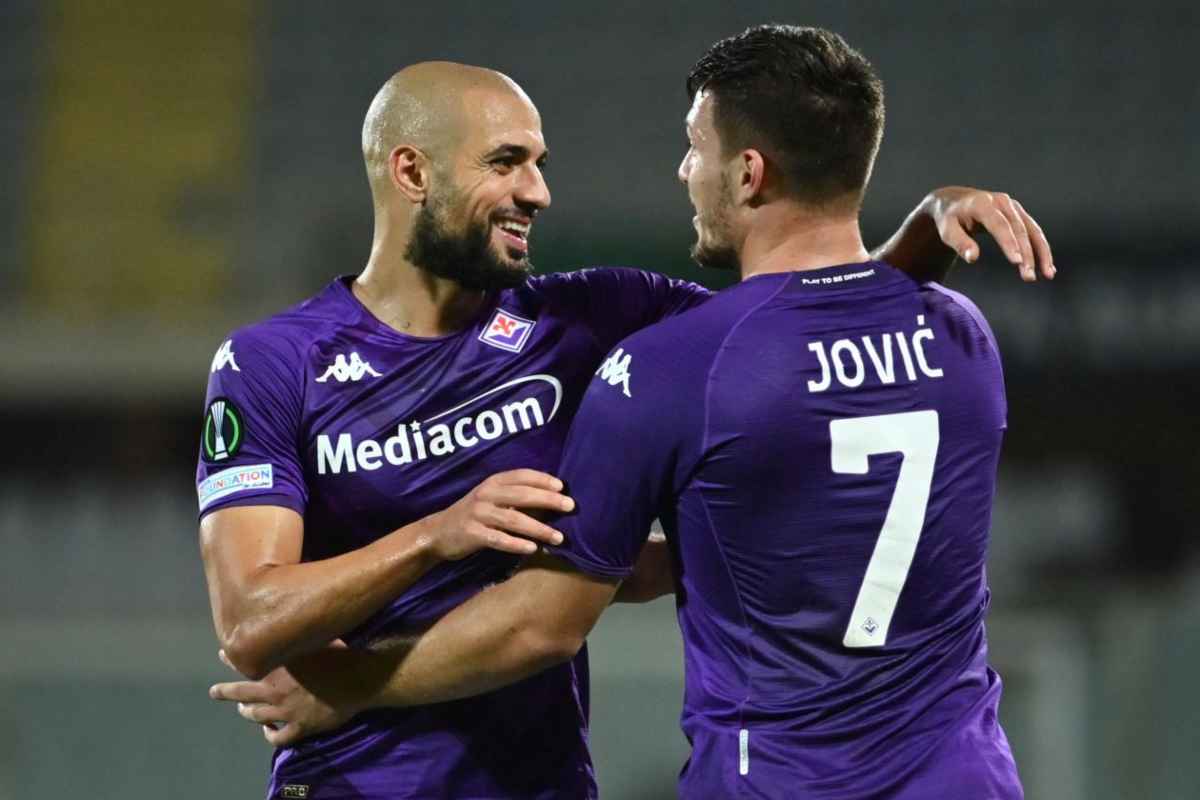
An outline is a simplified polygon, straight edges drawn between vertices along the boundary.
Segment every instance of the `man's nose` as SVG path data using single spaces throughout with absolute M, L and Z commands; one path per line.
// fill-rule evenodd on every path
M 524 172 L 524 176 L 517 188 L 515 199 L 519 202 L 534 206 L 539 209 L 546 209 L 551 204 L 551 196 L 544 176 L 540 168 L 535 165 L 531 165 Z

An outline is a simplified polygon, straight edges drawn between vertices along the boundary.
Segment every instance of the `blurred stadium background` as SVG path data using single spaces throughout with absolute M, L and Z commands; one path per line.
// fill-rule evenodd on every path
M 539 104 L 553 155 L 550 178 L 555 203 L 535 234 L 535 260 L 547 271 L 592 264 L 635 264 L 701 280 L 687 260 L 691 212 L 673 173 L 683 150 L 684 73 L 710 42 L 762 20 L 821 25 L 839 31 L 874 61 L 888 87 L 888 129 L 864 217 L 869 242 L 879 243 L 929 187 L 958 182 L 1011 191 L 1042 221 L 1054 244 L 1060 279 L 1033 287 L 1020 284 L 995 251 L 952 277 L 989 315 L 1006 356 L 1010 418 L 991 557 L 993 659 L 1007 682 L 1002 713 L 1031 799 L 1200 798 L 1200 540 L 1199 536 L 1200 268 L 1200 85 L 1195 76 L 1200 14 L 1192 2 L 795 3 L 694 1 L 686 4 L 400 3 L 132 0 L 2 0 L 0 13 L 0 377 L 0 799 L 260 797 L 270 752 L 255 730 L 204 697 L 207 684 L 227 674 L 217 661 L 196 543 L 194 457 L 209 359 L 228 329 L 289 305 L 364 263 L 370 238 L 369 202 L 357 148 L 361 117 L 376 88 L 398 66 L 439 57 L 493 66 L 516 78 Z M 594 636 L 594 748 L 606 798 L 670 797 L 687 747 L 676 725 L 681 689 L 679 645 L 669 601 L 609 613 Z

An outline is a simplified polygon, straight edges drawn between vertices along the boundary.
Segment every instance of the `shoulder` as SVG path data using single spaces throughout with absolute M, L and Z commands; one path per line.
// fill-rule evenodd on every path
M 921 285 L 921 292 L 930 307 L 943 313 L 948 325 L 961 329 L 985 341 L 998 359 L 999 349 L 993 332 L 983 313 L 973 301 L 965 295 L 935 282 L 928 282 Z
M 601 293 L 650 296 L 669 291 L 706 298 L 711 294 L 707 289 L 694 283 L 673 278 L 641 268 L 610 266 L 595 266 L 568 271 L 551 273 L 530 277 L 525 286 L 527 291 L 543 295 L 549 299 L 566 298 L 583 298 L 595 293 Z
M 294 306 L 262 320 L 235 329 L 225 337 L 214 360 L 214 368 L 222 357 L 227 360 L 232 357 L 239 366 L 242 361 L 270 365 L 281 368 L 302 368 L 307 354 L 316 342 L 335 333 L 357 319 L 359 311 L 342 296 L 348 291 L 338 280 L 314 296 Z
M 721 344 L 741 323 L 767 304 L 778 294 L 786 280 L 771 278 L 764 280 L 753 280 L 744 282 L 712 294 L 707 302 L 665 319 L 630 336 L 626 341 L 646 348 L 655 349 L 686 347 L 698 351 L 715 351 Z
M 754 287 L 747 291 L 740 285 L 715 294 L 705 303 L 641 329 L 622 340 L 606 359 L 605 364 L 619 366 L 645 384 L 649 383 L 664 393 L 675 394 L 681 389 L 699 388 L 703 382 L 726 341 L 742 320 L 774 293 L 774 287 Z M 603 378 L 604 365 L 599 374 Z

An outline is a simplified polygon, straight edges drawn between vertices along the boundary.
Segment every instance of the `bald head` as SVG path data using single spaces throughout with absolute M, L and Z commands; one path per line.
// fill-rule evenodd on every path
M 394 74 L 376 94 L 366 114 L 362 132 L 362 148 L 368 177 L 377 202 L 382 188 L 388 185 L 389 155 L 399 145 L 409 145 L 419 149 L 436 162 L 449 157 L 463 140 L 471 119 L 467 97 L 482 92 L 493 92 L 517 96 L 532 107 L 528 97 L 513 80 L 494 70 L 452 62 L 432 61 L 411 65 Z

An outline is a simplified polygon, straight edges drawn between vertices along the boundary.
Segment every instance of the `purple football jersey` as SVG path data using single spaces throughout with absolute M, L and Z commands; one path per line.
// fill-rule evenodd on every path
M 297 510 L 304 518 L 303 560 L 325 559 L 363 546 L 402 526 L 449 506 L 491 474 L 519 467 L 555 471 L 570 422 L 598 362 L 615 343 L 636 330 L 706 300 L 710 293 L 700 287 L 638 270 L 603 269 L 543 276 L 492 297 L 473 325 L 458 333 L 434 339 L 405 336 L 374 318 L 354 296 L 345 277 L 294 309 L 234 333 L 221 347 L 212 362 L 197 479 L 201 515 L 234 505 L 278 505 Z M 418 708 L 377 710 L 360 715 L 339 730 L 275 752 L 269 797 L 299 796 L 301 785 L 312 800 L 339 798 L 593 798 L 597 792 L 586 744 L 588 691 L 586 652 L 576 659 L 513 686 L 472 699 Z M 404 631 L 424 628 L 476 592 L 510 575 L 517 557 L 486 550 L 461 561 L 440 565 L 344 639 L 354 647 Z
M 987 664 L 984 618 L 989 603 L 985 565 L 997 464 L 1006 417 L 1003 377 L 995 340 L 978 310 L 964 297 L 935 284 L 918 284 L 882 262 L 751 277 L 700 307 L 635 334 L 610 354 L 593 378 L 569 435 L 559 475 L 568 481 L 579 510 L 558 523 L 567 540 L 556 552 L 586 572 L 618 578 L 630 574 L 652 518 L 661 517 L 675 558 L 678 614 L 685 649 L 686 687 L 682 724 L 693 750 L 679 780 L 685 798 L 857 798 L 1015 800 L 1023 795 L 1009 746 L 996 717 L 1001 682 Z

